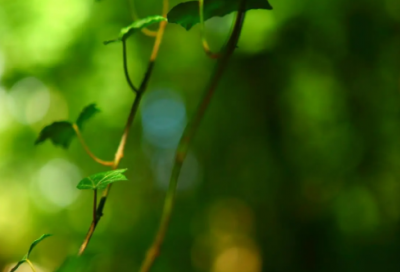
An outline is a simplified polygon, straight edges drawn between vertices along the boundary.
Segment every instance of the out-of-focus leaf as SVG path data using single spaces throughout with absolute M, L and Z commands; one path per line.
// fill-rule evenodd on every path
M 120 41 L 125 40 L 130 36 L 137 31 L 156 23 L 157 23 L 168 20 L 162 16 L 157 15 L 155 16 L 149 16 L 147 17 L 134 22 L 130 25 L 121 29 L 119 36 L 117 39 L 106 41 L 103 43 L 106 45 L 110 43 L 116 42 Z
M 23 264 L 29 257 L 29 256 L 36 245 L 46 238 L 53 235 L 49 234 L 43 234 L 43 235 L 39 237 L 39 238 L 32 242 L 32 244 L 30 246 L 28 251 L 24 256 L 10 271 L 11 272 L 13 272 L 17 270 L 21 264 Z
M 28 259 L 30 254 L 36 245 L 42 241 L 46 238 L 52 236 L 52 234 L 44 234 L 41 236 L 32 243 L 27 253 L 26 258 Z
M 119 181 L 123 181 L 128 179 L 122 174 L 128 169 L 119 169 L 115 170 L 98 173 L 85 178 L 78 183 L 77 188 L 80 189 L 102 189 L 106 188 L 108 184 L 113 183 Z
M 84 123 L 94 116 L 97 113 L 101 111 L 96 107 L 96 104 L 90 104 L 83 109 L 78 118 L 76 122 L 77 126 L 82 130 Z
M 169 23 L 174 23 L 183 26 L 186 30 L 190 30 L 193 26 L 200 22 L 199 9 L 199 1 L 191 1 L 187 2 L 184 2 L 177 5 L 171 9 L 167 16 Z M 226 15 L 232 12 L 237 11 L 241 0 L 204 0 L 204 20 L 207 20 L 211 18 L 216 16 L 221 17 Z M 267 0 L 247 0 L 245 11 L 255 9 L 266 9 L 270 10 L 272 7 Z
M 57 146 L 58 145 L 63 147 L 64 148 L 68 148 L 71 142 L 75 135 L 75 133 L 71 123 L 66 121 L 62 121 L 58 122 L 55 122 L 43 128 L 39 136 L 35 142 L 35 144 L 39 144 L 49 139 L 51 140 L 53 144 Z

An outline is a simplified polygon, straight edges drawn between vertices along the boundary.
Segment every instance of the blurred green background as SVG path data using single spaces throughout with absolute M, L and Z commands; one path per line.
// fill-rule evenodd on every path
M 273 272 L 400 271 L 400 2 L 396 0 L 280 0 L 270 0 L 274 11 L 248 11 L 240 42 L 196 137 L 182 172 L 175 210 L 162 252 L 152 271 Z M 37 146 L 33 144 L 41 129 L 54 121 L 75 119 L 83 107 L 94 102 L 103 111 L 87 125 L 83 134 L 94 153 L 104 159 L 112 159 L 134 96 L 123 77 L 121 44 L 103 46 L 102 41 L 117 37 L 120 28 L 132 21 L 128 1 L 60 0 L 0 0 L 0 271 L 19 260 L 33 240 L 45 232 L 55 234 L 37 247 L 31 256 L 39 271 L 54 271 L 67 256 L 76 254 L 91 222 L 92 194 L 74 189 L 81 178 L 108 169 L 93 163 L 75 139 L 68 151 L 55 147 L 49 142 Z M 113 188 L 102 219 L 88 249 L 88 254 L 95 254 L 91 271 L 137 271 L 158 226 L 175 147 L 184 126 L 196 107 L 215 63 L 206 57 L 200 45 L 199 25 L 188 32 L 179 26 L 170 24 L 167 28 L 154 73 L 132 130 L 121 167 L 127 167 L 129 181 L 116 184 Z M 142 80 L 154 39 L 138 33 L 128 41 L 129 69 L 136 86 Z M 230 30 L 233 14 L 222 18 L 214 18 L 206 23 L 211 46 L 216 50 L 223 44 Z M 139 16 L 161 14 L 161 0 L 148 0 L 135 3 Z M 19 271 L 31 271 L 24 264 Z M 171 1 L 172 6 L 182 1 Z

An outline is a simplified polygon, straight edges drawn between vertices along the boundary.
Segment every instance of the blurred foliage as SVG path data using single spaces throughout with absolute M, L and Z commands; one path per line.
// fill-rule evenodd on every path
M 29 256 L 34 248 L 36 247 L 36 245 L 46 238 L 51 236 L 51 234 L 44 234 L 39 237 L 39 238 L 32 242 L 32 243 L 30 246 L 28 251 L 24 256 L 10 271 L 11 272 L 13 272 L 17 270 L 21 264 L 26 263 L 31 263 L 29 259 Z M 34 269 L 33 265 L 31 268 L 32 269 Z
M 274 272 L 398 271 L 400 267 L 400 94 L 400 2 L 396 0 L 324 0 L 270 0 L 273 11 L 253 10 L 248 12 L 240 42 L 202 124 L 183 169 L 176 206 L 164 246 L 153 271 Z M 92 161 L 75 140 L 68 150 L 53 147 L 49 142 L 35 147 L 34 142 L 43 127 L 55 121 L 73 120 L 85 105 L 96 103 L 103 112 L 86 125 L 83 135 L 96 156 L 112 160 L 134 95 L 125 81 L 122 66 L 122 50 L 119 44 L 104 46 L 103 42 L 132 22 L 128 1 L 58 0 L 0 0 L 0 251 L 0 269 L 9 269 L 26 250 L 26 245 L 42 233 L 54 233 L 53 237 L 31 254 L 38 271 L 54 271 L 68 256 L 76 254 L 91 222 L 91 195 L 79 192 L 75 187 L 82 178 L 106 169 Z M 138 269 L 158 225 L 175 147 L 185 123 L 197 105 L 215 62 L 207 58 L 202 50 L 198 25 L 188 32 L 180 26 L 170 24 L 167 28 L 157 63 L 138 117 L 133 126 L 121 168 L 128 168 L 127 177 L 131 182 L 119 183 L 113 187 L 101 222 L 88 248 L 88 254 L 93 254 L 92 271 L 134 271 Z M 136 87 L 142 79 L 154 39 L 137 33 L 128 40 L 129 69 Z M 205 22 L 212 49 L 222 46 L 229 32 L 233 14 Z M 134 2 L 140 17 L 161 14 L 161 0 Z M 23 263 L 20 271 L 30 271 Z M 181 2 L 172 0 L 171 7 Z

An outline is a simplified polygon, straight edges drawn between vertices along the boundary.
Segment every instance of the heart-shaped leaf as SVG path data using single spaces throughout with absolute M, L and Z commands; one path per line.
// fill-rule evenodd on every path
M 76 122 L 76 123 L 80 130 L 84 129 L 83 128 L 84 123 L 90 119 L 96 114 L 100 112 L 101 111 L 97 108 L 96 104 L 90 104 L 83 109 L 78 118 Z
M 30 246 L 28 251 L 24 256 L 10 271 L 11 272 L 13 272 L 17 270 L 19 266 L 25 262 L 26 262 L 27 259 L 29 259 L 29 256 L 36 245 L 46 238 L 53 235 L 49 234 L 43 234 L 43 235 L 39 237 L 39 238 L 32 242 L 32 244 Z
M 127 178 L 122 174 L 128 169 L 119 169 L 115 170 L 98 173 L 85 178 L 78 183 L 77 188 L 82 190 L 85 189 L 93 189 L 91 190 L 100 189 L 104 189 L 108 186 L 107 185 L 114 182 L 127 180 Z
M 64 149 L 68 148 L 76 134 L 75 133 L 72 123 L 68 121 L 59 121 L 51 124 L 43 128 L 39 135 L 39 136 L 35 142 L 35 144 L 39 144 L 49 139 L 51 140 L 54 145 L 63 147 Z M 76 123 L 80 130 L 82 130 L 85 123 L 97 113 L 101 111 L 96 107 L 96 104 L 90 104 L 84 108 L 77 119 Z
M 116 42 L 120 41 L 125 40 L 130 36 L 137 31 L 156 23 L 159 23 L 163 21 L 164 21 L 168 20 L 162 16 L 157 15 L 155 16 L 149 16 L 134 22 L 130 25 L 121 29 L 119 36 L 117 39 L 106 41 L 103 43 L 106 45 L 110 43 Z
M 63 147 L 64 148 L 68 148 L 72 140 L 75 135 L 75 133 L 71 123 L 66 121 L 62 121 L 58 122 L 55 122 L 43 128 L 39 136 L 35 142 L 35 144 L 39 144 L 49 139 L 51 140 L 53 144 L 57 146 L 58 145 Z
M 188 2 L 184 2 L 177 5 L 171 9 L 167 16 L 169 23 L 173 23 L 178 24 L 185 28 L 186 30 L 190 30 L 193 26 L 200 22 L 199 9 L 199 1 L 190 1 Z M 226 15 L 232 12 L 237 11 L 241 0 L 204 0 L 204 21 L 216 16 L 221 17 Z M 265 9 L 269 10 L 273 8 L 272 7 L 267 0 L 247 0 L 245 9 L 246 11 L 254 9 Z

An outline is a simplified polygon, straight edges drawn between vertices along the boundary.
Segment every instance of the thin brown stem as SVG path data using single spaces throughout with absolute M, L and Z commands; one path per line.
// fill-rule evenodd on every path
M 238 12 L 233 30 L 224 50 L 225 51 L 220 60 L 206 89 L 204 96 L 193 117 L 187 125 L 181 138 L 175 155 L 175 163 L 171 175 L 169 185 L 164 204 L 162 218 L 155 239 L 146 256 L 139 271 L 142 272 L 149 272 L 160 252 L 168 227 L 173 209 L 178 179 L 182 166 L 184 160 L 187 154 L 189 145 L 198 128 L 201 121 L 214 93 L 230 58 L 236 47 L 242 28 L 245 15 L 245 0 L 242 0 Z
M 148 82 L 150 79 L 154 66 L 155 61 L 157 57 L 164 32 L 166 26 L 166 22 L 161 22 L 159 28 L 150 59 L 147 69 L 141 84 L 137 92 L 125 125 L 124 131 L 122 136 L 117 150 L 115 156 L 112 166 L 113 169 L 117 169 L 121 160 L 124 155 L 124 151 L 130 129 L 137 112 L 142 97 L 147 87 Z M 79 251 L 78 256 L 82 255 L 86 249 L 99 221 L 103 215 L 103 210 L 106 202 L 108 198 L 109 193 L 111 189 L 111 184 L 109 184 L 103 192 L 102 196 L 97 207 L 96 214 L 96 220 L 93 220 L 90 227 L 88 232 L 81 246 Z M 165 18 L 168 11 L 168 0 L 163 0 L 163 15 Z
M 91 238 L 97 224 L 100 217 L 98 216 L 97 209 L 97 189 L 93 190 L 94 194 L 93 203 L 93 217 L 92 222 L 86 237 L 84 241 L 79 250 L 78 256 L 82 255 L 88 244 Z
M 114 160 L 113 169 L 116 169 L 124 155 L 124 151 L 129 133 L 132 124 L 138 109 L 142 96 L 142 92 L 138 92 L 133 103 L 126 123 L 123 134 L 120 141 Z
M 84 140 L 79 128 L 76 124 L 72 124 L 73 128 L 79 140 L 87 154 L 96 162 L 102 165 L 107 166 L 113 166 L 115 162 L 111 161 L 106 161 L 102 160 L 94 155 L 89 148 Z

